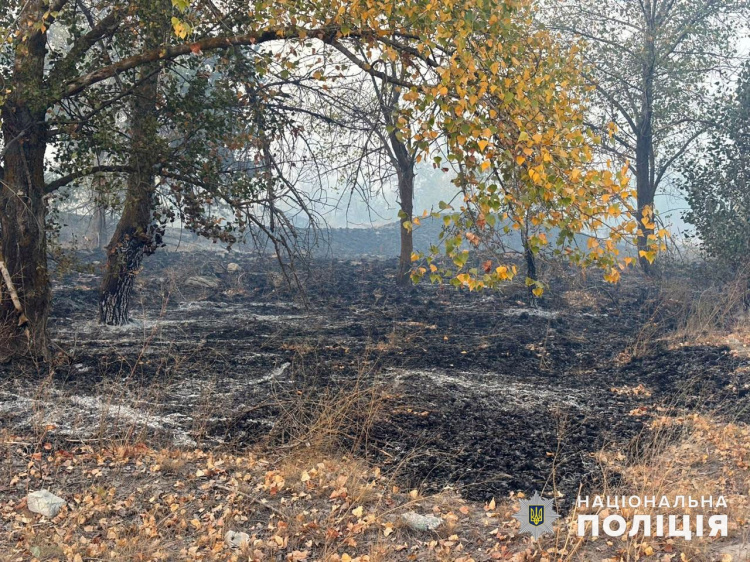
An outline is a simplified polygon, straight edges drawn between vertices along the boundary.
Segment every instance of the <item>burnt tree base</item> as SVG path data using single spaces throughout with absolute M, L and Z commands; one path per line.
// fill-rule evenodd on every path
M 145 252 L 145 243 L 133 238 L 123 241 L 110 251 L 107 267 L 107 271 L 102 282 L 99 301 L 99 323 L 109 325 L 123 325 L 130 322 L 129 313 L 129 307 L 134 285 L 135 278 L 141 266 Z

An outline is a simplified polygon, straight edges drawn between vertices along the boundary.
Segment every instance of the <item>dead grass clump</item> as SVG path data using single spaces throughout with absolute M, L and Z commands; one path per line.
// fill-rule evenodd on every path
M 649 314 L 631 345 L 624 355 L 630 357 L 639 357 L 649 352 L 655 342 L 666 341 L 682 345 L 725 344 L 728 334 L 747 333 L 748 290 L 750 286 L 750 272 L 741 272 L 731 279 L 711 282 L 700 281 L 683 276 L 672 276 L 662 280 L 658 293 L 643 305 L 649 309 Z
M 746 310 L 749 281 L 748 276 L 743 273 L 732 280 L 723 284 L 706 288 L 702 290 L 692 290 L 688 287 L 677 288 L 675 297 L 682 303 L 682 307 L 677 311 L 678 317 L 677 335 L 684 340 L 698 341 L 715 333 L 725 334 L 736 327 L 737 322 Z
M 269 442 L 284 450 L 290 451 L 300 448 L 308 454 L 354 451 L 367 446 L 371 429 L 383 408 L 387 394 L 383 385 L 379 384 L 364 367 L 354 381 L 338 381 L 334 384 L 318 387 L 314 377 L 308 380 L 307 384 L 292 394 L 278 395 L 276 404 L 279 410 L 279 415 L 269 436 Z

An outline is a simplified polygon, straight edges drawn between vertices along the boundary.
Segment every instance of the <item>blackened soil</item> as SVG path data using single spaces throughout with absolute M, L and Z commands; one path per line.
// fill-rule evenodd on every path
M 129 421 L 166 434 L 182 435 L 181 443 L 247 447 L 262 440 L 284 448 L 309 438 L 303 427 L 331 410 L 342 421 L 337 431 L 342 443 L 372 457 L 379 464 L 396 469 L 405 485 L 456 486 L 469 498 L 486 500 L 516 490 L 550 489 L 553 483 L 568 499 L 597 480 L 599 472 L 592 454 L 608 444 L 626 444 L 643 431 L 644 423 L 671 410 L 702 410 L 750 421 L 747 362 L 722 347 L 668 344 L 664 337 L 677 321 L 646 282 L 633 275 L 617 286 L 557 279 L 537 309 L 527 306 L 524 286 L 509 286 L 497 293 L 471 293 L 427 285 L 401 290 L 394 288 L 395 261 L 319 262 L 300 274 L 308 296 L 306 304 L 281 284 L 274 267 L 240 255 L 170 253 L 149 260 L 139 282 L 134 325 L 122 328 L 99 327 L 95 322 L 97 275 L 67 275 L 56 287 L 52 329 L 56 341 L 71 357 L 60 356 L 50 388 L 40 397 L 40 376 L 20 366 L 6 366 L 0 393 L 0 423 L 19 427 L 39 425 L 39 409 L 48 428 L 54 425 L 65 438 L 97 434 L 103 402 L 123 404 Z M 347 411 L 335 410 L 357 388 L 361 394 Z M 68 400 L 68 408 L 52 407 L 56 396 Z M 229 262 L 239 263 L 242 271 L 228 271 Z M 138 420 L 138 412 L 147 412 L 148 421 Z

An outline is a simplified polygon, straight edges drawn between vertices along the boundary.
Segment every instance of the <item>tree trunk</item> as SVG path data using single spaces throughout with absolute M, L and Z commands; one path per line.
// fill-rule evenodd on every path
M 11 92 L 2 107 L 2 130 L 5 152 L 0 170 L 0 232 L 2 253 L 0 259 L 5 263 L 21 304 L 22 312 L 18 311 L 10 296 L 9 288 L 0 281 L 0 357 L 7 359 L 26 356 L 45 360 L 48 356 L 47 324 L 50 308 L 50 296 L 45 229 L 46 205 L 44 198 L 44 159 L 46 148 L 46 101 L 44 97 L 43 76 L 46 53 L 46 35 L 26 25 L 40 20 L 46 9 L 43 0 L 30 0 L 25 5 L 19 17 L 21 27 L 31 30 L 16 38 L 13 76 L 9 85 Z
M 158 82 L 158 71 L 142 83 L 134 93 L 133 108 L 131 116 L 131 154 L 129 164 L 132 170 L 128 176 L 124 210 L 108 247 L 107 268 L 101 285 L 99 304 L 99 323 L 111 325 L 121 325 L 129 322 L 129 307 L 135 279 L 145 255 L 153 252 L 158 244 L 159 232 L 153 220 L 155 197 L 155 177 L 156 151 L 154 145 L 157 133 L 156 109 Z M 149 65 L 140 70 L 142 78 L 153 72 L 154 68 Z
M 538 278 L 536 266 L 535 259 L 533 252 L 527 247 L 524 251 L 524 255 L 526 263 L 527 269 L 527 277 L 537 282 Z
M 400 238 L 400 252 L 399 267 L 397 277 L 397 284 L 400 286 L 405 286 L 410 282 L 411 258 L 413 251 L 413 230 L 404 226 L 405 221 L 411 223 L 413 216 L 413 206 L 414 184 L 415 175 L 413 170 L 413 166 L 410 164 L 398 171 L 398 183 L 401 215 Z
M 11 301 L 9 287 L 3 287 L 0 305 L 0 355 L 10 357 L 27 355 L 46 358 L 48 347 L 46 329 L 50 306 L 50 295 L 48 274 L 45 229 L 46 208 L 43 196 L 44 188 L 44 154 L 46 146 L 44 128 L 35 124 L 43 121 L 44 115 L 34 115 L 28 108 L 6 105 L 3 112 L 3 134 L 5 139 L 22 138 L 10 145 L 4 159 L 4 185 L 0 193 L 2 248 L 0 259 L 5 262 L 21 303 L 24 319 Z
M 529 244 L 528 225 L 528 217 L 525 218 L 526 228 L 522 233 L 522 244 L 524 252 L 524 257 L 526 264 L 526 277 L 534 281 L 538 280 L 535 256 Z M 536 306 L 537 298 L 533 291 L 536 285 L 529 285 L 527 288 L 529 301 L 532 306 Z
M 654 209 L 655 185 L 653 140 L 653 101 L 654 79 L 656 59 L 654 42 L 655 28 L 655 23 L 649 10 L 646 17 L 645 49 L 646 57 L 641 71 L 642 91 L 640 114 L 635 133 L 636 139 L 636 160 L 635 165 L 637 193 L 637 216 L 639 231 L 637 239 L 637 246 L 639 263 L 643 271 L 647 274 L 653 273 L 653 265 L 639 253 L 648 250 L 649 238 L 654 232 L 653 228 L 645 228 L 642 220 L 647 207 L 653 213 Z
M 95 210 L 95 247 L 92 249 L 100 250 L 106 247 L 104 240 L 106 236 L 106 208 L 102 205 L 98 204 Z
M 637 249 L 639 253 L 639 263 L 644 273 L 651 274 L 654 266 L 644 257 L 640 255 L 640 251 L 648 251 L 649 241 L 648 237 L 654 233 L 653 228 L 646 228 L 642 221 L 647 207 L 653 214 L 655 191 L 651 181 L 651 165 L 650 161 L 651 145 L 650 122 L 648 127 L 641 127 L 647 130 L 646 134 L 638 135 L 636 147 L 636 164 L 635 168 L 637 192 L 637 212 L 636 217 L 638 221 L 639 233 L 637 237 Z

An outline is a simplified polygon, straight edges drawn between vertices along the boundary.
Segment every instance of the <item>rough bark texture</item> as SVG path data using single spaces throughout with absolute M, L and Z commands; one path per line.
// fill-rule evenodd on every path
M 10 86 L 11 92 L 2 107 L 2 129 L 5 153 L 0 171 L 0 230 L 2 253 L 0 257 L 6 264 L 24 311 L 20 314 L 12 302 L 8 289 L 4 286 L 0 300 L 0 358 L 13 358 L 27 356 L 46 359 L 48 352 L 48 341 L 46 331 L 50 305 L 45 229 L 46 208 L 44 198 L 44 159 L 46 148 L 45 101 L 43 97 L 43 76 L 46 51 L 46 36 L 38 31 L 31 31 L 25 37 L 17 39 L 12 80 Z M 41 0 L 32 0 L 25 5 L 20 17 L 21 25 L 38 20 L 47 8 Z
M 156 198 L 155 181 L 155 167 L 160 155 L 157 148 L 158 130 L 158 116 L 157 109 L 160 62 L 156 61 L 139 67 L 139 85 L 134 89 L 130 122 L 130 151 L 126 196 L 123 211 L 107 250 L 108 254 L 107 268 L 101 284 L 99 304 L 99 323 L 119 325 L 129 322 L 129 307 L 135 279 L 145 255 L 153 253 L 160 243 L 161 231 L 154 219 Z M 144 23 L 143 34 L 147 49 L 163 43 L 171 28 L 169 15 L 172 8 L 169 0 L 144 3 L 141 13 Z
M 158 230 L 153 221 L 153 214 L 155 198 L 155 151 L 153 145 L 157 133 L 156 110 L 158 83 L 158 73 L 154 73 L 141 84 L 135 93 L 131 118 L 131 150 L 130 165 L 132 171 L 128 174 L 126 199 L 123 212 L 109 245 L 107 266 L 100 290 L 99 309 L 100 324 L 121 325 L 129 322 L 129 307 L 135 278 L 141 266 L 145 254 L 152 253 L 158 243 Z M 146 77 L 155 70 L 147 65 L 140 73 Z

